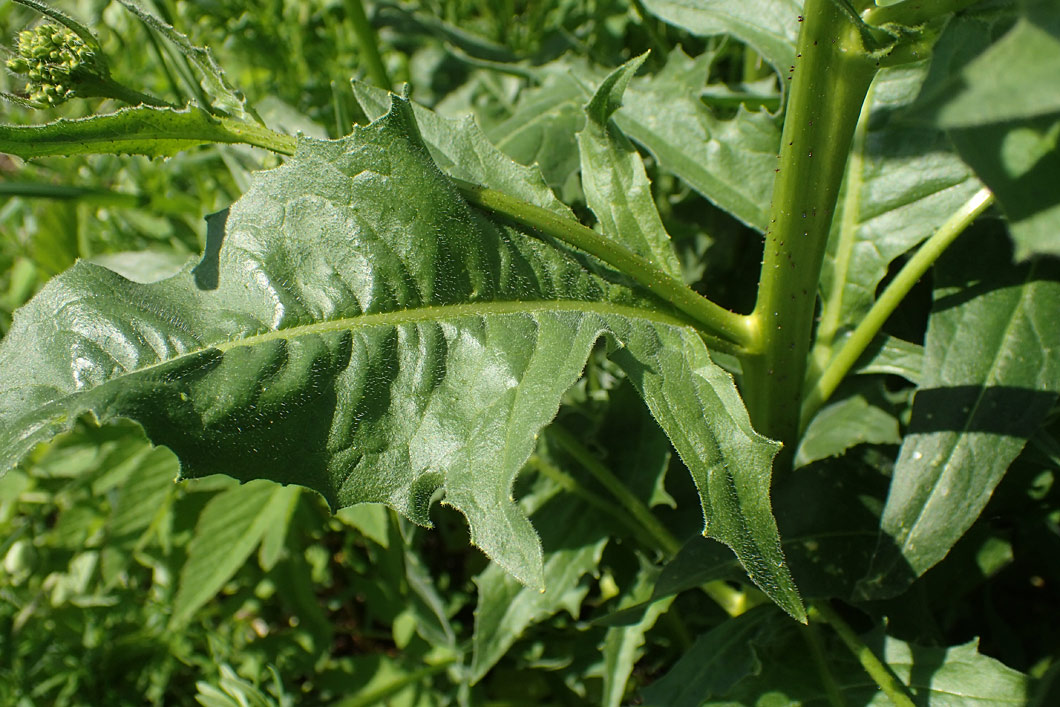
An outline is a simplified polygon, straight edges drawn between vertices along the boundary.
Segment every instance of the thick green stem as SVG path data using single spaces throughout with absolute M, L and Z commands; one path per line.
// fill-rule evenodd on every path
M 743 395 L 756 430 L 786 445 L 775 465 L 780 468 L 790 465 L 797 440 L 802 391 L 821 266 L 854 129 L 877 66 L 862 44 L 859 29 L 833 0 L 807 0 L 794 66 L 771 210 L 770 227 L 766 234 L 758 298 L 752 317 L 754 336 L 752 355 L 743 362 Z
M 353 27 L 362 56 L 366 64 L 366 69 L 373 83 L 379 87 L 389 90 L 392 85 L 382 60 L 378 46 L 378 39 L 374 29 L 367 19 L 362 0 L 346 0 L 347 15 Z
M 810 620 L 829 624 L 868 674 L 897 707 L 914 707 L 914 703 L 907 689 L 888 666 L 878 658 L 845 621 L 824 602 L 817 602 L 809 607 L 808 614 Z
M 993 196 L 988 189 L 983 188 L 957 210 L 918 250 L 888 285 L 827 366 L 803 402 L 802 421 L 803 428 L 824 402 L 832 395 L 839 384 L 854 365 L 890 316 L 912 288 L 944 251 L 969 225 L 993 203 Z
M 685 284 L 638 255 L 572 219 L 566 218 L 498 191 L 454 179 L 455 184 L 470 203 L 503 216 L 523 225 L 529 226 L 589 253 L 614 267 L 692 319 L 703 333 L 716 340 L 710 342 L 726 352 L 739 353 L 751 340 L 748 317 L 736 314 L 719 306 L 690 289 Z

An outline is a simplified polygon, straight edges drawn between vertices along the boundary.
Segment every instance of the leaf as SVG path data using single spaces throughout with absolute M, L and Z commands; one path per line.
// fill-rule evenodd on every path
M 918 107 L 938 125 L 946 128 L 978 126 L 1060 113 L 1060 90 L 1055 79 L 1060 73 L 1060 20 L 1051 1 L 1026 2 L 1030 11 L 1018 17 L 1014 25 L 995 41 L 992 33 L 984 36 L 980 18 L 959 18 L 945 30 L 951 34 L 940 42 L 962 42 L 962 56 L 966 56 L 970 49 L 977 52 L 967 63 L 955 63 L 944 78 L 940 76 L 921 96 Z
M 902 442 L 898 421 L 883 398 L 877 381 L 848 383 L 843 391 L 817 413 L 801 439 L 796 456 L 796 468 L 818 460 L 840 455 L 848 449 L 860 444 L 886 444 L 897 445 Z
M 580 164 L 575 134 L 584 126 L 585 118 L 581 105 L 587 98 L 585 86 L 573 76 L 588 77 L 594 69 L 586 63 L 582 65 L 556 62 L 555 70 L 543 71 L 540 85 L 521 92 L 510 117 L 485 132 L 489 140 L 518 163 L 525 165 L 537 165 L 549 186 L 562 197 L 577 185 Z
M 544 592 L 521 585 L 497 565 L 493 563 L 474 579 L 479 595 L 476 611 L 470 679 L 472 683 L 479 681 L 508 650 L 529 626 L 564 609 L 574 618 L 578 617 L 581 604 L 590 588 L 579 580 L 596 568 L 608 539 L 599 517 L 571 498 L 557 497 L 546 502 L 531 517 L 540 530 L 544 554 Z M 552 486 L 551 495 L 555 495 L 556 489 Z
M 712 363 L 700 337 L 661 303 L 609 281 L 615 274 L 558 244 L 537 239 L 471 210 L 433 163 L 419 134 L 408 102 L 395 96 L 390 114 L 341 141 L 302 140 L 295 158 L 278 169 L 257 175 L 252 189 L 228 211 L 211 218 L 204 262 L 165 281 L 141 285 L 83 261 L 52 282 L 18 313 L 0 349 L 0 468 L 6 469 L 87 412 L 101 421 L 130 416 L 142 425 L 153 442 L 173 448 L 187 478 L 222 472 L 244 481 L 261 478 L 313 487 L 335 508 L 362 502 L 383 502 L 425 526 L 434 493 L 468 517 L 472 541 L 520 580 L 540 589 L 543 575 L 540 545 L 527 519 L 512 502 L 510 489 L 540 430 L 555 416 L 563 392 L 576 381 L 596 339 L 607 336 L 698 481 L 711 533 L 733 546 L 755 581 L 797 616 L 802 609 L 784 566 L 768 504 L 770 464 L 777 445 L 754 434 L 731 377 Z M 461 172 L 552 206 L 557 203 L 542 182 L 482 144 L 480 132 L 457 132 L 462 125 L 439 120 L 428 122 L 439 147 L 468 162 Z
M 978 516 L 1006 470 L 1055 403 L 1060 387 L 1060 277 L 1056 264 L 1045 260 L 1012 269 L 997 267 L 1010 259 L 1005 239 L 983 234 L 973 243 L 974 232 L 953 246 L 937 266 L 935 301 L 928 327 L 923 380 L 914 398 L 913 417 L 893 473 L 891 488 L 881 521 L 879 543 L 873 565 L 859 589 L 865 597 L 883 597 L 896 593 L 943 558 Z
M 637 622 L 629 625 L 608 627 L 601 650 L 603 661 L 603 676 L 604 688 L 601 703 L 605 707 L 619 707 L 625 695 L 628 682 L 638 658 L 637 652 L 645 642 L 645 635 L 668 609 L 674 598 L 651 602 Z M 643 562 L 636 583 L 620 605 L 620 610 L 650 599 L 654 577 L 657 570 Z
M 906 642 L 876 632 L 862 637 L 874 654 L 883 659 L 903 684 L 908 685 L 917 705 L 1024 705 L 1029 694 L 1029 680 L 1026 676 L 979 652 L 976 640 L 953 647 L 928 647 Z M 805 641 L 792 629 L 769 639 L 765 636 L 756 644 L 761 671 L 746 677 L 727 693 L 698 703 L 704 705 L 762 704 L 761 698 L 767 694 L 774 705 L 828 704 L 829 699 Z M 825 657 L 845 704 L 884 707 L 893 704 L 845 648 L 832 638 Z
M 881 335 L 872 342 L 855 366 L 854 372 L 858 374 L 881 374 L 898 375 L 915 384 L 919 384 L 924 368 L 923 358 L 924 354 L 923 347 L 893 336 Z
M 628 62 L 605 79 L 585 109 L 587 120 L 585 128 L 577 134 L 581 158 L 582 182 L 589 207 L 597 217 L 600 230 L 626 247 L 649 260 L 671 275 L 681 278 L 681 267 L 653 200 L 650 184 L 639 155 L 620 129 L 610 120 L 613 113 L 621 107 L 622 94 L 648 55 L 644 54 Z
M 217 495 L 205 506 L 196 525 L 194 536 L 188 546 L 188 557 L 182 570 L 170 620 L 171 628 L 183 625 L 232 578 L 245 562 L 270 527 L 286 516 L 292 492 L 297 493 L 297 489 L 289 489 L 265 482 L 256 482 L 240 486 L 235 486 Z
M 179 110 L 146 106 L 120 109 L 114 113 L 71 120 L 61 119 L 45 125 L 33 126 L 0 125 L 0 150 L 27 159 L 45 156 L 68 156 L 99 153 L 138 154 L 156 157 L 172 156 L 183 150 L 209 143 L 246 143 L 246 132 L 255 128 L 215 118 L 202 110 L 194 108 Z
M 245 109 L 245 100 L 241 94 L 231 87 L 209 49 L 195 46 L 183 33 L 177 31 L 170 25 L 130 0 L 119 0 L 124 7 L 135 15 L 146 25 L 171 42 L 198 70 L 201 76 L 200 83 L 210 103 L 201 107 L 205 109 L 214 109 L 246 123 L 253 122 L 253 116 Z
M 770 608 L 760 607 L 738 617 L 724 622 L 716 628 L 700 636 L 666 674 L 643 691 L 642 704 L 646 707 L 698 707 L 709 697 L 726 695 L 735 684 L 747 676 L 757 674 L 762 667 L 752 643 L 767 621 L 777 613 Z
M 771 462 L 781 445 L 754 432 L 730 374 L 714 364 L 698 335 L 690 329 L 658 329 L 630 332 L 647 336 L 647 340 L 619 337 L 626 347 L 611 354 L 641 394 L 656 420 L 663 427 L 696 484 L 705 518 L 704 534 L 731 547 L 754 583 L 795 619 L 805 621 L 804 607 L 785 564 L 770 503 Z
M 802 593 L 809 598 L 849 597 L 867 568 L 874 549 L 879 521 L 879 498 L 886 492 L 886 478 L 877 470 L 848 459 L 834 459 L 813 463 L 780 480 L 774 491 L 774 503 L 788 563 Z M 653 594 L 655 599 L 693 588 L 709 581 L 738 578 L 739 567 L 717 542 L 695 537 L 684 545 L 675 558 L 663 568 Z
M 492 144 L 469 114 L 462 119 L 446 118 L 412 102 L 412 110 L 421 136 L 437 166 L 447 175 L 499 190 L 533 204 L 567 216 L 572 216 L 570 209 L 559 200 L 542 181 L 538 170 L 513 164 L 509 158 Z M 353 81 L 353 88 L 356 98 L 367 115 L 374 120 L 380 118 L 390 110 L 392 93 L 358 81 Z
M 932 122 L 947 129 L 959 153 L 995 195 L 1010 221 L 1017 259 L 1024 260 L 1036 253 L 1060 255 L 1060 197 L 1053 187 L 1060 178 L 1060 92 L 1054 79 L 1060 68 L 1060 24 L 1053 2 L 1026 2 L 1023 13 L 1012 12 L 1017 6 L 1003 6 L 974 17 L 956 17 L 939 39 L 930 77 L 914 109 L 913 119 Z M 1007 28 L 1015 20 L 1014 25 L 998 37 L 998 28 Z
M 795 63 L 795 47 L 800 26 L 802 3 L 795 0 L 643 0 L 647 10 L 667 22 L 700 36 L 730 34 L 752 47 L 764 57 L 780 72 Z
M 768 112 L 751 112 L 741 106 L 730 119 L 721 119 L 698 98 L 714 57 L 707 53 L 692 60 L 677 47 L 669 55 L 666 66 L 657 75 L 633 80 L 623 98 L 623 107 L 615 114 L 615 121 L 625 134 L 648 150 L 664 168 L 681 178 L 702 195 L 749 226 L 764 232 L 768 224 L 768 210 L 780 144 L 780 127 Z

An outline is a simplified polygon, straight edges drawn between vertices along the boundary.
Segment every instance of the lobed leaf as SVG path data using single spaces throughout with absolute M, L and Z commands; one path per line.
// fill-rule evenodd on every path
M 250 191 L 229 210 L 212 217 L 203 263 L 166 280 L 142 285 L 84 261 L 54 280 L 18 313 L 0 349 L 0 468 L 6 469 L 87 412 L 104 421 L 127 416 L 140 423 L 154 442 L 174 449 L 186 478 L 222 472 L 244 481 L 261 478 L 315 488 L 336 508 L 363 502 L 383 502 L 424 526 L 436 491 L 468 518 L 472 541 L 523 583 L 541 588 L 544 570 L 538 537 L 511 498 L 511 484 L 600 336 L 609 338 L 618 361 L 637 386 L 697 480 L 710 534 L 731 545 L 755 582 L 798 618 L 803 610 L 785 567 L 769 506 L 770 464 L 777 445 L 754 434 L 730 376 L 713 364 L 699 335 L 662 304 L 613 281 L 622 278 L 561 245 L 533 237 L 470 209 L 428 155 L 407 101 L 395 97 L 389 114 L 338 142 L 303 139 L 293 160 L 274 171 L 258 174 Z M 468 174 L 558 207 L 545 186 L 479 143 L 480 135 L 456 135 L 459 126 L 434 120 L 435 142 Z
M 793 0 L 643 0 L 646 9 L 667 22 L 700 36 L 728 34 L 742 40 L 762 55 L 780 72 L 795 63 L 795 47 L 802 18 L 800 14 L 803 3 Z

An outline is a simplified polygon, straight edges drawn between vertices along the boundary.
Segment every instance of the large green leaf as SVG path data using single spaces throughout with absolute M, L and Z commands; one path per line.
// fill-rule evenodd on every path
M 980 239 L 960 241 L 937 267 L 935 301 L 927 333 L 924 375 L 913 404 L 913 417 L 893 473 L 891 488 L 881 521 L 880 541 L 873 565 L 859 589 L 866 597 L 885 596 L 902 590 L 911 581 L 942 559 L 978 516 L 1002 476 L 1055 403 L 1060 387 L 1060 273 L 1053 262 L 1045 260 L 1014 269 L 999 269 L 997 264 L 1010 261 L 1006 239 L 979 233 Z
M 436 491 L 468 518 L 473 542 L 521 581 L 540 588 L 543 580 L 541 549 L 534 531 L 511 499 L 512 482 L 533 448 L 535 436 L 554 417 L 563 393 L 578 378 L 594 342 L 604 335 L 696 479 L 710 534 L 732 546 L 754 581 L 797 618 L 804 614 L 784 563 L 769 506 L 769 476 L 777 445 L 754 434 L 731 377 L 712 362 L 700 336 L 664 305 L 613 281 L 615 274 L 560 244 L 526 234 L 471 210 L 431 159 L 406 101 L 396 97 L 387 116 L 337 142 L 301 139 L 295 159 L 275 170 L 257 175 L 250 191 L 226 213 L 212 219 L 207 254 L 199 266 L 157 283 L 135 284 L 99 266 L 79 262 L 18 312 L 0 351 L 0 468 L 6 469 L 86 412 L 103 421 L 128 416 L 141 424 L 152 440 L 176 451 L 185 478 L 221 472 L 243 480 L 263 478 L 315 488 L 334 507 L 381 501 L 424 525 Z M 436 145 L 461 173 L 561 210 L 542 182 L 533 185 L 530 174 L 447 123 L 435 121 Z
M 801 13 L 802 3 L 795 0 L 643 0 L 647 9 L 667 22 L 701 36 L 730 34 L 745 42 L 756 50 L 778 69 L 784 70 L 795 62 L 795 47 L 802 18 Z

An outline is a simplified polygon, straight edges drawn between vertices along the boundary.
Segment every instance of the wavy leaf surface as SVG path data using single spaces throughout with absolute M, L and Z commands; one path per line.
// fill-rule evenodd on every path
M 203 263 L 162 282 L 135 284 L 100 266 L 80 263 L 54 281 L 18 313 L 0 351 L 0 467 L 7 468 L 87 412 L 105 421 L 126 416 L 140 422 L 152 440 L 177 452 L 185 478 L 223 472 L 244 481 L 261 478 L 315 488 L 335 507 L 382 501 L 424 526 L 436 492 L 468 518 L 473 542 L 522 582 L 542 586 L 542 554 L 536 534 L 511 497 L 512 482 L 532 450 L 537 433 L 555 416 L 563 392 L 578 379 L 593 343 L 604 336 L 697 480 L 710 534 L 732 546 L 757 583 L 800 619 L 802 607 L 784 564 L 768 498 L 770 466 L 777 445 L 754 434 L 730 376 L 712 363 L 699 335 L 660 303 L 629 289 L 615 273 L 557 243 L 520 232 L 471 209 L 431 159 L 407 101 L 396 97 L 388 115 L 341 141 L 302 140 L 293 161 L 256 177 L 252 189 L 226 213 L 214 216 Z M 473 164 L 462 171 L 517 190 L 528 186 L 527 170 L 476 152 L 474 137 L 460 141 L 447 123 L 435 123 L 437 143 Z M 539 182 L 537 197 L 549 204 L 547 188 Z

